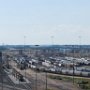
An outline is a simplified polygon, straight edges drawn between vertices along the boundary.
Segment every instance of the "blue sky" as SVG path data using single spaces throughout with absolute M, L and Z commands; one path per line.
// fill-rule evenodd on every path
M 61 44 L 59 45 L 66 44 L 90 44 L 90 4 L 90 0 L 0 0 L 0 44 L 4 43 L 5 44 L 24 44 L 24 36 L 26 36 L 25 43 L 28 44 L 52 44 L 52 36 L 54 37 L 53 40 L 53 44 Z M 81 38 L 81 39 L 79 38 L 80 36 Z

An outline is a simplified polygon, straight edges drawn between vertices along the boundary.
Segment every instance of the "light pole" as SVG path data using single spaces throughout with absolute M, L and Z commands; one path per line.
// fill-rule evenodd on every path
M 36 90 L 37 90 L 37 61 L 36 63 L 36 85 L 35 86 Z M 38 55 L 38 53 L 37 49 L 38 51 L 37 47 L 40 45 L 34 45 L 36 46 L 36 53 L 35 57 L 39 56 Z
M 74 59 L 75 55 L 75 48 L 73 44 L 73 83 L 74 85 L 74 81 L 75 69 Z
M 25 54 L 26 36 L 24 36 L 24 54 Z M 26 60 L 25 60 L 25 64 L 24 64 L 25 66 L 24 67 L 25 67 L 25 78 L 26 78 Z M 25 59 L 25 58 L 24 58 Z
M 82 53 L 81 48 L 81 36 L 79 36 L 79 42 L 80 48 L 79 46 L 80 52 L 80 56 L 79 56 L 81 59 L 81 51 Z
M 51 44 L 54 45 L 54 36 L 51 36 Z

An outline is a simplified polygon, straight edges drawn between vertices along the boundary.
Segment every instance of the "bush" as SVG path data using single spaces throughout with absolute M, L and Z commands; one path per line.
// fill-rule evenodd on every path
M 88 81 L 81 81 L 79 82 L 77 83 L 79 84 L 88 84 Z
M 84 89 L 88 89 L 88 85 L 87 87 L 88 81 L 81 81 L 79 82 L 78 83 L 80 88 Z
M 59 76 L 49 76 L 49 78 L 58 80 L 62 80 L 63 79 Z

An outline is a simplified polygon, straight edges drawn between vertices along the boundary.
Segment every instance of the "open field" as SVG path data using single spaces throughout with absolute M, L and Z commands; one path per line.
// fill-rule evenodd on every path
M 64 81 L 69 83 L 70 82 L 71 82 L 75 85 L 79 87 L 84 90 L 90 90 L 90 78 L 76 77 L 67 76 L 63 75 L 53 75 L 49 74 L 48 77 L 48 78 L 56 80 Z

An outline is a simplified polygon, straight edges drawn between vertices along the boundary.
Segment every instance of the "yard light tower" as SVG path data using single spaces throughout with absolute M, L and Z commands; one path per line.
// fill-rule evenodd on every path
M 73 44 L 73 85 L 74 83 L 74 78 L 75 72 L 75 68 L 74 65 L 75 67 L 74 60 L 75 52 L 75 48 Z
M 24 36 L 24 53 L 25 55 L 25 51 L 26 41 L 26 36 Z M 25 59 L 25 65 L 24 63 L 25 67 L 24 65 L 25 69 L 25 79 L 26 77 L 26 61 Z
M 37 61 L 36 63 L 36 81 L 35 86 L 36 90 L 37 90 Z M 36 55 L 35 55 L 37 58 L 38 54 L 38 46 L 40 45 L 35 45 L 36 47 Z
M 51 36 L 51 44 L 54 45 L 54 36 Z

